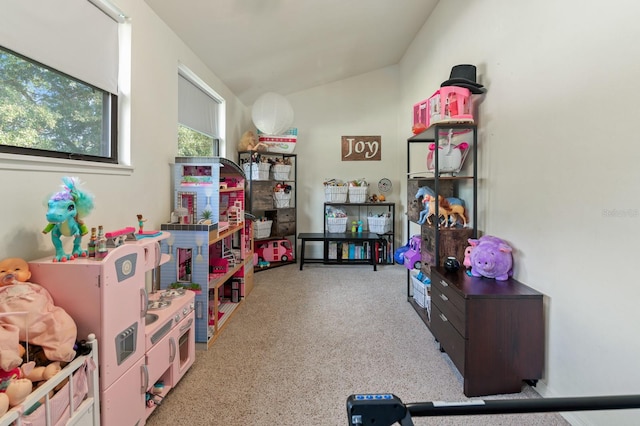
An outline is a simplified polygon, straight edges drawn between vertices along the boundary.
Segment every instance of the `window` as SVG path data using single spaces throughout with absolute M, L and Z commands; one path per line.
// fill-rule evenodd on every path
M 178 156 L 191 157 L 202 157 L 219 156 L 219 139 L 211 137 L 205 134 L 198 132 L 180 124 L 178 126 Z
M 117 132 L 115 126 L 116 120 L 110 119 L 117 116 L 117 97 L 15 53 L 7 49 L 0 48 L 0 152 L 51 157 L 100 161 L 117 163 Z
M 221 132 L 220 125 L 224 104 L 217 94 L 185 68 L 180 68 L 178 88 L 179 98 L 178 106 L 179 110 L 178 125 L 178 155 L 190 157 L 199 156 L 207 157 L 220 155 L 220 146 Z
M 0 19 L 0 153 L 118 163 L 117 136 L 120 24 L 126 20 L 124 14 L 114 12 L 108 7 L 108 0 L 58 0 L 54 2 L 38 0 L 22 0 L 18 2 L 5 2 Z

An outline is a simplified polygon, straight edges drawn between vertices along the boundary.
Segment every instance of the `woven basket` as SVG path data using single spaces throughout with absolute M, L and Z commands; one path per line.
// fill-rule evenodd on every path
M 390 232 L 392 227 L 391 218 L 386 216 L 382 217 L 377 217 L 371 216 L 367 218 L 368 220 L 368 228 L 370 232 L 380 234 L 384 234 Z
M 327 185 L 329 186 L 325 186 L 325 201 L 330 202 L 343 203 L 347 201 L 348 186 L 333 186 Z
M 348 186 L 349 203 L 362 203 L 366 202 L 367 197 L 368 187 L 366 186 Z
M 254 231 L 255 229 L 254 235 L 255 239 L 260 239 L 267 238 L 271 235 L 272 220 L 268 220 L 264 221 L 255 221 Z
M 269 172 L 271 165 L 270 163 L 243 163 L 243 167 L 245 175 L 248 180 L 269 180 Z
M 416 278 L 416 273 L 412 272 L 411 274 L 411 278 L 413 290 L 413 297 L 417 304 L 421 307 L 427 309 L 428 313 L 430 313 L 430 284 L 426 284 L 422 282 Z
M 276 191 L 273 193 L 274 203 L 276 208 L 286 208 L 290 206 L 291 192 L 287 193 L 283 191 Z
M 289 180 L 289 177 L 291 169 L 291 165 L 276 164 L 272 166 L 272 171 L 274 180 Z
M 335 218 L 330 216 L 327 220 L 327 229 L 329 233 L 343 233 L 346 231 L 347 217 L 339 217 Z

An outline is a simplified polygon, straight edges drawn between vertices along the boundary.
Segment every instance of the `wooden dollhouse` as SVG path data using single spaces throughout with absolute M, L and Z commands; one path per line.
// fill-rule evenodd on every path
M 195 298 L 196 325 L 195 337 L 198 345 L 208 347 L 218 336 L 224 325 L 251 290 L 253 285 L 253 222 L 245 219 L 244 206 L 245 194 L 245 175 L 241 168 L 230 160 L 219 157 L 176 157 L 174 171 L 175 210 L 181 210 L 180 215 L 172 215 L 173 223 L 161 224 L 161 230 L 169 231 L 172 235 L 164 242 L 162 250 L 170 255 L 170 261 L 161 266 L 161 287 L 198 284 L 202 290 Z

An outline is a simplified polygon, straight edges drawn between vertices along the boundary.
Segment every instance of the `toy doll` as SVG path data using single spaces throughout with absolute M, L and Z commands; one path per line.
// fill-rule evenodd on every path
M 0 335 L 0 367 L 6 371 L 8 364 L 4 362 L 5 358 L 11 360 L 18 351 L 18 342 L 22 341 L 41 346 L 48 360 L 67 362 L 73 360 L 76 354 L 74 347 L 77 336 L 77 328 L 73 319 L 60 307 L 55 306 L 50 293 L 42 286 L 28 282 L 31 276 L 28 263 L 20 258 L 8 258 L 0 261 L 0 313 L 14 313 L 23 312 L 23 315 L 0 315 L 0 327 L 3 331 Z M 17 327 L 17 336 L 14 334 Z

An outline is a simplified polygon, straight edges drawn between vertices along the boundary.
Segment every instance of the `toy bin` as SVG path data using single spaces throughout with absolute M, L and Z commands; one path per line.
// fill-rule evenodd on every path
M 291 153 L 294 151 L 297 141 L 298 128 L 291 128 L 283 134 L 279 135 L 269 135 L 262 133 L 258 128 L 258 142 L 264 144 L 268 152 L 281 153 Z
M 421 281 L 418 277 L 419 271 L 412 271 L 410 275 L 411 275 L 412 286 L 413 290 L 413 297 L 415 301 L 420 307 L 425 308 L 430 312 L 430 279 L 425 282 Z
M 348 187 L 346 186 L 339 186 L 325 185 L 325 202 L 345 203 L 347 201 Z
M 327 231 L 330 233 L 344 233 L 346 230 L 346 226 L 348 218 L 346 217 L 327 217 Z
M 256 221 L 254 227 L 254 239 L 262 239 L 267 238 L 270 236 L 273 220 L 265 220 L 263 221 Z
M 471 95 L 469 89 L 456 86 L 443 86 L 428 99 L 429 109 L 427 127 L 439 123 L 474 123 L 472 112 Z
M 384 216 L 382 217 L 368 216 L 368 228 L 370 233 L 384 234 L 390 232 L 392 228 L 391 217 Z
M 366 186 L 348 186 L 349 203 L 362 203 L 366 202 L 367 197 L 368 187 Z
M 272 166 L 272 172 L 274 180 L 289 180 L 290 171 L 291 169 L 291 165 L 276 164 Z
M 252 180 L 269 180 L 269 173 L 271 165 L 268 163 L 259 162 L 261 163 L 243 163 L 243 168 L 247 179 Z
M 290 203 L 291 196 L 291 192 L 279 191 L 274 191 L 273 195 L 275 207 L 278 208 L 285 208 L 289 207 Z

